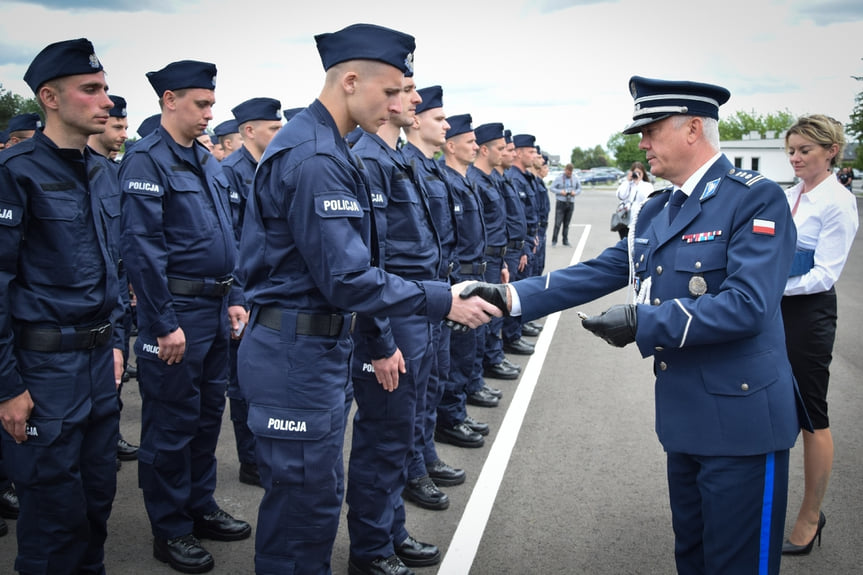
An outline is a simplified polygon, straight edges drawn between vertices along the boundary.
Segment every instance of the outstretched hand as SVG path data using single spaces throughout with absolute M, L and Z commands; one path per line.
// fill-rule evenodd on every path
M 500 310 L 503 316 L 508 316 L 510 309 L 508 299 L 507 288 L 505 284 L 494 284 L 483 282 L 475 282 L 467 286 L 460 294 L 460 298 L 468 298 L 475 295 L 492 304 Z
M 637 309 L 635 305 L 616 305 L 603 312 L 598 316 L 585 317 L 582 321 L 582 326 L 610 344 L 617 347 L 623 347 L 635 341 L 637 329 Z

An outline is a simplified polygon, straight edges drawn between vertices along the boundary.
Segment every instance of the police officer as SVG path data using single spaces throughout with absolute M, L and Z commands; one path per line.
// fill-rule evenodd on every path
M 487 244 L 485 252 L 486 270 L 484 276 L 485 280 L 491 283 L 508 283 L 510 274 L 505 259 L 509 241 L 507 205 L 496 177 L 497 173 L 496 169 L 501 166 L 506 149 L 503 123 L 488 123 L 477 127 L 474 131 L 478 148 L 476 159 L 468 169 L 467 178 L 478 190 L 481 198 L 487 237 Z M 477 342 L 477 363 L 472 377 L 477 378 L 486 375 L 503 379 L 517 379 L 518 371 L 503 364 L 504 356 L 500 331 L 503 322 L 501 318 L 495 318 L 487 326 L 485 339 Z M 485 385 L 488 391 L 492 389 Z
M 613 306 L 601 315 L 584 319 L 583 326 L 619 348 L 635 341 L 643 357 L 653 356 L 656 379 L 656 431 L 666 453 L 677 569 L 681 573 L 779 574 L 787 494 L 789 448 L 794 444 L 802 422 L 810 427 L 786 356 L 780 302 L 795 251 L 796 233 L 783 189 L 757 172 L 736 169 L 719 150 L 718 109 L 731 96 L 726 88 L 702 83 L 657 80 L 635 76 L 629 81 L 635 104 L 634 121 L 623 133 L 642 133 L 640 148 L 646 151 L 652 173 L 670 181 L 675 189 L 652 195 L 635 215 L 630 235 L 592 260 L 539 277 L 489 289 L 477 287 L 526 319 L 585 303 L 626 286 L 632 274 L 637 304 Z
M 23 141 L 25 141 L 33 137 L 36 131 L 42 129 L 43 125 L 41 116 L 37 113 L 23 113 L 15 116 L 10 119 L 7 129 L 8 139 L 6 143 L 6 147 L 11 147 Z
M 281 127 L 281 104 L 279 100 L 265 97 L 257 97 L 245 101 L 232 109 L 242 143 L 238 150 L 222 161 L 221 166 L 230 187 L 230 205 L 235 236 L 238 247 L 241 234 L 241 229 L 246 203 L 258 163 L 269 143 Z M 241 334 L 231 334 L 229 365 L 230 374 L 227 393 L 230 404 L 230 415 L 233 425 L 239 462 L 239 482 L 260 486 L 260 479 L 255 458 L 255 439 L 247 424 L 248 406 L 240 391 L 237 376 L 236 364 Z
M 290 121 L 295 115 L 304 109 L 303 107 L 294 107 L 296 108 L 283 109 L 283 116 L 286 122 Z
M 104 158 L 107 167 L 114 181 L 114 186 L 118 189 L 119 164 L 115 159 L 127 138 L 128 121 L 127 116 L 127 103 L 123 97 L 115 95 L 108 95 L 114 105 L 109 111 L 109 116 L 104 132 L 90 135 L 88 139 L 88 146 Z M 124 376 L 118 386 L 118 396 L 121 412 L 123 407 L 121 395 L 123 380 L 127 380 L 130 336 L 133 322 L 128 286 L 128 278 L 120 256 L 120 232 L 118 219 L 116 232 L 114 236 L 115 242 L 112 248 L 115 257 L 121 262 L 118 271 L 121 289 L 121 295 L 124 304 L 123 327 L 124 337 L 123 342 Z M 137 459 L 137 446 L 130 443 L 119 433 L 117 447 L 118 469 L 121 461 L 132 461 Z
M 258 511 L 255 568 L 259 574 L 283 573 L 288 566 L 297 574 L 329 572 L 333 544 L 338 528 L 343 488 L 342 453 L 354 318 L 352 311 L 368 315 L 402 316 L 423 315 L 433 320 L 449 319 L 474 327 L 488 320 L 487 312 L 500 312 L 475 298 L 463 300 L 456 295 L 464 288 L 431 281 L 407 281 L 375 267 L 379 245 L 364 174 L 348 150 L 344 137 L 358 125 L 373 133 L 394 113 L 401 112 L 400 95 L 404 73 L 412 69 L 413 36 L 369 24 L 355 24 L 337 32 L 317 35 L 316 42 L 327 77 L 319 98 L 289 121 L 271 142 L 260 162 L 244 218 L 238 275 L 250 308 L 250 321 L 239 350 L 238 368 L 241 390 L 249 405 L 248 425 L 256 437 L 258 465 L 265 492 Z M 387 557 L 351 560 L 350 573 L 410 573 L 395 553 Z
M 437 276 L 438 281 L 449 283 L 454 264 L 454 256 L 457 239 L 456 219 L 462 208 L 444 174 L 444 166 L 434 159 L 446 141 L 446 135 L 449 127 L 443 107 L 443 90 L 438 84 L 418 90 L 423 101 L 417 105 L 416 122 L 406 130 L 407 140 L 402 152 L 411 160 L 425 191 L 428 196 L 433 219 L 440 238 L 441 252 L 441 264 Z M 414 481 L 425 483 L 424 476 L 428 475 L 436 487 L 459 485 L 466 480 L 465 470 L 447 465 L 438 455 L 435 444 L 437 409 L 444 392 L 444 383 L 448 376 L 450 363 L 450 345 L 451 329 L 444 322 L 432 323 L 432 340 L 436 359 L 428 383 L 424 410 L 418 411 L 415 438 L 415 447 L 413 457 L 408 467 L 409 482 Z M 465 426 L 463 432 L 476 444 L 483 437 Z
M 422 316 L 376 318 L 359 316 L 352 365 L 352 374 L 357 410 L 354 418 L 347 495 L 351 559 L 356 564 L 396 554 L 406 566 L 428 566 L 439 562 L 441 554 L 436 546 L 416 541 L 406 530 L 403 498 L 429 509 L 447 509 L 449 497 L 439 490 L 428 476 L 407 481 L 407 463 L 413 449 L 416 414 L 423 409 L 428 380 L 434 360 L 429 319 Z M 364 132 L 352 149 L 362 162 L 368 176 L 383 269 L 405 279 L 421 281 L 435 279 L 439 267 L 440 248 L 427 197 L 422 190 L 413 170 L 397 147 L 402 128 L 414 125 L 416 105 L 421 102 L 412 73 L 407 72 L 402 80 L 401 112 L 391 114 L 388 122 L 379 128 L 376 134 Z
M 528 167 L 527 171 L 531 176 L 531 181 L 534 191 L 534 196 L 538 219 L 537 236 L 537 247 L 532 274 L 541 275 L 545 266 L 545 258 L 548 220 L 550 209 L 550 204 L 547 187 L 544 182 L 543 175 L 548 173 L 546 156 L 542 151 L 540 145 L 535 145 L 536 154 L 532 165 Z M 523 326 L 523 335 L 538 335 L 540 329 L 530 322 L 527 326 Z
M 539 215 L 536 202 L 536 188 L 534 184 L 534 177 L 529 170 L 533 167 L 536 155 L 535 136 L 528 134 L 520 134 L 512 136 L 515 153 L 512 164 L 506 173 L 509 177 L 523 206 L 526 225 L 526 248 L 527 262 L 524 267 L 518 266 L 515 272 L 515 279 L 523 279 L 532 275 L 536 265 L 537 253 L 539 242 Z M 522 338 L 524 326 L 518 318 L 506 317 L 502 332 L 504 352 L 521 355 L 531 355 L 534 351 L 534 346 Z
M 154 537 L 154 556 L 179 571 L 198 573 L 213 568 L 213 556 L 201 546 L 198 537 L 232 542 L 249 537 L 252 527 L 221 510 L 215 500 L 216 472 L 215 452 L 225 401 L 229 332 L 248 318 L 238 289 L 229 297 L 237 248 L 228 205 L 229 186 L 216 161 L 196 140 L 212 117 L 216 68 L 213 64 L 188 60 L 176 62 L 146 76 L 159 97 L 162 112 L 160 127 L 136 144 L 121 165 L 120 180 L 123 193 L 122 251 L 137 298 L 139 334 L 135 344 L 142 401 L 142 429 L 139 453 L 139 480 Z
M 225 159 L 241 148 L 243 141 L 239 132 L 237 119 L 231 118 L 217 125 L 213 130 L 213 134 L 217 139 L 216 149 L 220 149 L 220 153 L 219 162 Z
M 112 234 L 120 211 L 119 192 L 102 161 L 86 146 L 88 135 L 104 130 L 111 104 L 101 63 L 87 38 L 51 43 L 34 58 L 24 75 L 46 117 L 44 130 L 0 155 L 0 327 L 0 416 L 5 467 L 16 488 L 20 506 L 17 528 L 18 552 L 14 568 L 20 573 L 104 573 L 103 559 L 108 520 L 116 488 L 116 454 L 119 414 L 115 381 L 120 379 L 122 367 L 122 308 Z

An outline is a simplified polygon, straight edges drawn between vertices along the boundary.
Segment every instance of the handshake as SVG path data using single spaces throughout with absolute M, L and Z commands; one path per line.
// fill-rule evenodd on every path
M 598 316 L 589 316 L 579 313 L 584 327 L 611 345 L 618 347 L 623 347 L 635 341 L 637 329 L 637 309 L 635 305 L 614 305 Z M 507 288 L 506 284 L 494 284 L 483 282 L 476 282 L 468 285 L 459 294 L 462 299 L 477 296 L 498 308 L 505 317 L 509 315 L 511 305 L 508 300 Z

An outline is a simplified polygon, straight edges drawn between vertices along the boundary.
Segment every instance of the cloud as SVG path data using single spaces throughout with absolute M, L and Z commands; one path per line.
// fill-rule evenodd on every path
M 580 6 L 599 4 L 616 3 L 616 0 L 539 0 L 534 6 L 539 12 L 544 13 L 554 12 Z
M 0 41 L 0 66 L 5 65 L 21 65 L 28 66 L 33 58 L 34 54 L 31 49 L 16 44 Z
M 177 3 L 170 0 L 114 0 L 107 4 L 104 0 L 17 0 L 21 3 L 41 6 L 51 10 L 80 11 L 96 10 L 101 11 L 109 10 L 113 12 L 129 12 L 156 11 L 166 13 L 175 12 Z
M 804 17 L 812 20 L 817 26 L 827 26 L 833 24 L 856 22 L 863 20 L 863 3 L 858 0 L 827 0 L 813 4 L 807 1 L 800 4 L 798 8 L 799 14 Z

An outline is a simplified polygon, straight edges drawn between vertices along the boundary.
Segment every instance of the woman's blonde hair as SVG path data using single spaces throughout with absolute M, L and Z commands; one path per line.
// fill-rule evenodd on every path
M 831 148 L 835 144 L 838 148 L 837 154 L 831 158 L 831 166 L 836 166 L 841 160 L 843 150 L 845 146 L 845 137 L 842 123 L 829 116 L 818 114 L 813 114 L 800 117 L 787 131 L 785 136 L 786 150 L 788 146 L 788 139 L 792 134 L 796 134 L 827 149 Z

